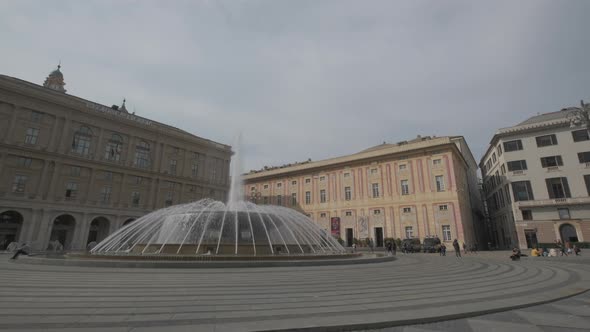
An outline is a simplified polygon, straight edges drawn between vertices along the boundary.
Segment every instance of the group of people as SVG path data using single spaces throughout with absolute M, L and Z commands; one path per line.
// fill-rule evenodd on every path
M 387 242 L 387 251 L 389 256 L 394 255 L 396 255 L 397 246 L 395 242 L 393 241 L 389 242 Z
M 539 248 L 538 246 L 532 247 L 530 254 L 531 257 L 548 257 L 567 256 L 573 254 L 577 256 L 581 254 L 581 248 L 567 240 L 564 246 L 560 240 L 556 240 L 554 244 L 554 248 L 548 249 L 544 247 Z M 512 252 L 510 258 L 513 260 L 518 260 L 522 257 L 526 257 L 519 248 L 515 247 Z

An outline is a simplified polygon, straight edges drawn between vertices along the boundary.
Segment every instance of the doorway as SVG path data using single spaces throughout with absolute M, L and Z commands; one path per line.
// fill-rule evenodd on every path
M 0 250 L 6 250 L 9 244 L 13 242 L 17 242 L 19 239 L 21 227 L 23 222 L 23 218 L 21 214 L 15 211 L 6 211 L 0 215 Z
M 570 224 L 564 224 L 560 226 L 560 232 L 561 238 L 563 243 L 568 242 L 578 242 L 578 238 L 577 233 L 574 227 Z
M 377 247 L 383 247 L 384 245 L 383 232 L 383 228 L 381 227 L 375 227 L 374 231 L 375 235 L 376 248 Z
M 538 246 L 538 243 L 536 230 L 530 229 L 524 229 L 527 246 L 527 248 L 533 248 Z
M 353 243 L 353 229 L 351 228 L 346 228 L 346 243 L 348 247 L 352 247 Z

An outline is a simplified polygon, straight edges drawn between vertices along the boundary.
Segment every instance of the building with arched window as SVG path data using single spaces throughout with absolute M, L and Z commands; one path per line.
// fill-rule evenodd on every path
M 502 128 L 496 131 L 485 154 L 479 163 L 482 171 L 484 194 L 490 217 L 493 241 L 500 247 L 506 248 L 516 246 L 525 249 L 556 242 L 587 242 L 590 238 L 590 138 L 589 123 L 583 123 L 583 115 L 590 110 L 590 104 L 582 104 L 581 107 L 570 107 L 554 112 L 535 115 L 512 127 Z
M 0 251 L 11 242 L 27 242 L 35 249 L 59 248 L 72 249 L 84 249 L 91 242 L 99 241 L 125 224 L 155 209 L 208 197 L 224 201 L 229 188 L 229 166 L 231 151 L 229 146 L 199 137 L 174 127 L 129 113 L 124 102 L 121 106 L 114 105 L 110 107 L 67 94 L 63 75 L 59 67 L 47 77 L 43 86 L 0 74 Z

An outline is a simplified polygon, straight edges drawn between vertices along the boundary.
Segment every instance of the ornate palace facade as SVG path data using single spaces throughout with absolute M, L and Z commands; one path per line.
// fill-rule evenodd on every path
M 224 200 L 229 187 L 229 166 L 231 151 L 229 146 L 198 137 L 176 128 L 128 113 L 125 105 L 108 107 L 65 93 L 63 75 L 59 68 L 51 73 L 42 86 L 11 77 L 0 75 L 0 251 L 13 241 L 29 243 L 34 249 L 41 250 L 47 248 L 49 242 L 59 241 L 66 249 L 84 249 L 89 242 L 101 240 L 127 223 L 155 209 L 207 197 Z
M 474 243 L 483 231 L 478 229 L 481 217 L 481 201 L 477 184 L 477 165 L 463 137 L 419 137 L 414 140 L 395 144 L 383 144 L 355 154 L 321 161 L 300 163 L 250 172 L 244 176 L 244 191 L 246 196 L 259 203 L 290 206 L 301 210 L 318 223 L 323 229 L 344 240 L 345 244 L 351 245 L 354 239 L 372 239 L 377 246 L 383 245 L 385 238 L 423 238 L 436 236 L 448 242 L 456 238 L 461 242 Z

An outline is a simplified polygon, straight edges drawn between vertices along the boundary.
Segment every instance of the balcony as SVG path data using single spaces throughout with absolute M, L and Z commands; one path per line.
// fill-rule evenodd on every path
M 551 167 L 547 167 L 547 172 L 552 172 L 559 171 L 559 167 L 557 166 L 553 166 Z
M 517 171 L 512 171 L 512 175 L 514 176 L 519 175 L 524 175 L 524 171 L 522 170 L 515 170 Z
M 516 202 L 517 207 L 522 209 L 523 208 L 533 207 L 552 206 L 577 205 L 590 204 L 590 197 L 579 197 L 575 198 L 566 198 L 548 199 L 540 200 L 522 201 Z

